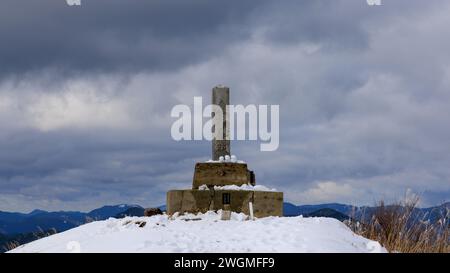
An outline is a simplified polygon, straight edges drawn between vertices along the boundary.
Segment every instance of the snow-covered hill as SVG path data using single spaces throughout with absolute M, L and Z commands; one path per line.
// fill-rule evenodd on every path
M 121 219 L 111 218 L 107 220 L 94 222 L 20 246 L 9 252 L 385 252 L 378 242 L 371 241 L 355 234 L 342 223 L 332 218 L 274 217 L 268 217 L 252 221 L 244 214 L 232 213 L 232 219 L 228 221 L 220 220 L 220 211 L 196 215 L 187 215 L 170 218 L 166 215 L 159 215 L 151 217 L 129 217 Z

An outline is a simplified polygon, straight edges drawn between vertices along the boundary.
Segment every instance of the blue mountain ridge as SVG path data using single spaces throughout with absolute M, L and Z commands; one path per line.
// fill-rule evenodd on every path
M 349 205 L 336 203 L 330 203 L 314 205 L 300 205 L 298 206 L 291 203 L 285 202 L 283 205 L 283 210 L 284 216 L 291 216 L 306 215 L 318 210 L 325 209 L 332 209 L 346 215 L 349 215 L 353 212 L 351 211 L 359 209 L 357 207 Z
M 121 205 L 109 205 L 98 208 L 86 213 L 85 212 L 71 211 L 64 211 L 50 212 L 42 210 L 34 210 L 29 213 L 5 212 L 0 211 L 0 233 L 6 235 L 17 234 L 55 229 L 59 232 L 61 232 L 95 220 L 104 220 L 110 217 L 114 217 L 118 214 L 123 212 L 131 208 L 137 207 L 142 208 L 137 205 L 119 204 Z

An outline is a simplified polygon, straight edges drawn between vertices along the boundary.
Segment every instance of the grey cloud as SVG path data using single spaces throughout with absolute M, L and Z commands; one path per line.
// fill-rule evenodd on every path
M 59 70 L 59 76 L 94 72 L 129 71 L 134 72 L 144 70 L 160 71 L 167 69 L 177 69 L 185 65 L 196 63 L 212 56 L 229 44 L 248 35 L 249 31 L 242 24 L 250 12 L 264 2 L 210 1 L 145 1 L 133 0 L 129 1 L 115 0 L 103 1 L 99 0 L 85 1 L 80 7 L 70 7 L 63 1 L 17 1 L 11 0 L 2 4 L 7 8 L 0 10 L 1 23 L 0 30 L 1 43 L 0 48 L 1 75 L 18 75 L 39 70 L 52 66 Z

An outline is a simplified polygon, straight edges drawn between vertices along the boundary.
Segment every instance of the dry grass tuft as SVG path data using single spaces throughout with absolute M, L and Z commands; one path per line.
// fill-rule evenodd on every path
M 371 218 L 367 220 L 363 219 L 359 221 L 352 220 L 347 223 L 354 232 L 366 238 L 380 242 L 389 252 L 414 253 L 450 253 L 450 230 L 449 221 L 450 211 L 448 207 L 442 216 L 441 214 L 439 220 L 434 223 L 424 220 L 427 215 L 422 215 L 416 211 L 419 198 L 415 198 L 404 202 L 399 202 L 393 205 L 385 205 L 383 201 L 380 202 L 375 210 L 369 214 Z

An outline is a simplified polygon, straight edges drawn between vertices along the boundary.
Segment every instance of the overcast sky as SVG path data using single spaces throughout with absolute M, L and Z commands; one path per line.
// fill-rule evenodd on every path
M 232 151 L 255 171 L 257 183 L 284 191 L 285 200 L 297 204 L 336 202 L 370 206 L 379 200 L 399 200 L 408 192 L 420 194 L 422 206 L 433 206 L 450 199 L 450 1 L 382 0 L 382 6 L 368 6 L 365 0 L 252 1 L 82 0 L 82 6 L 68 6 L 64 0 L 4 0 L 0 12 L 0 210 L 26 212 L 36 208 L 50 210 L 88 210 L 107 204 L 132 203 L 148 207 L 164 204 L 166 190 L 190 188 L 195 162 L 210 159 L 211 145 L 206 141 L 173 141 L 169 133 L 174 119 L 169 116 L 173 106 L 180 103 L 192 105 L 194 96 L 202 96 L 209 102 L 212 87 L 223 83 L 231 88 L 231 99 L 234 104 L 280 104 L 280 148 L 274 152 L 260 152 L 258 141 L 232 143 Z

